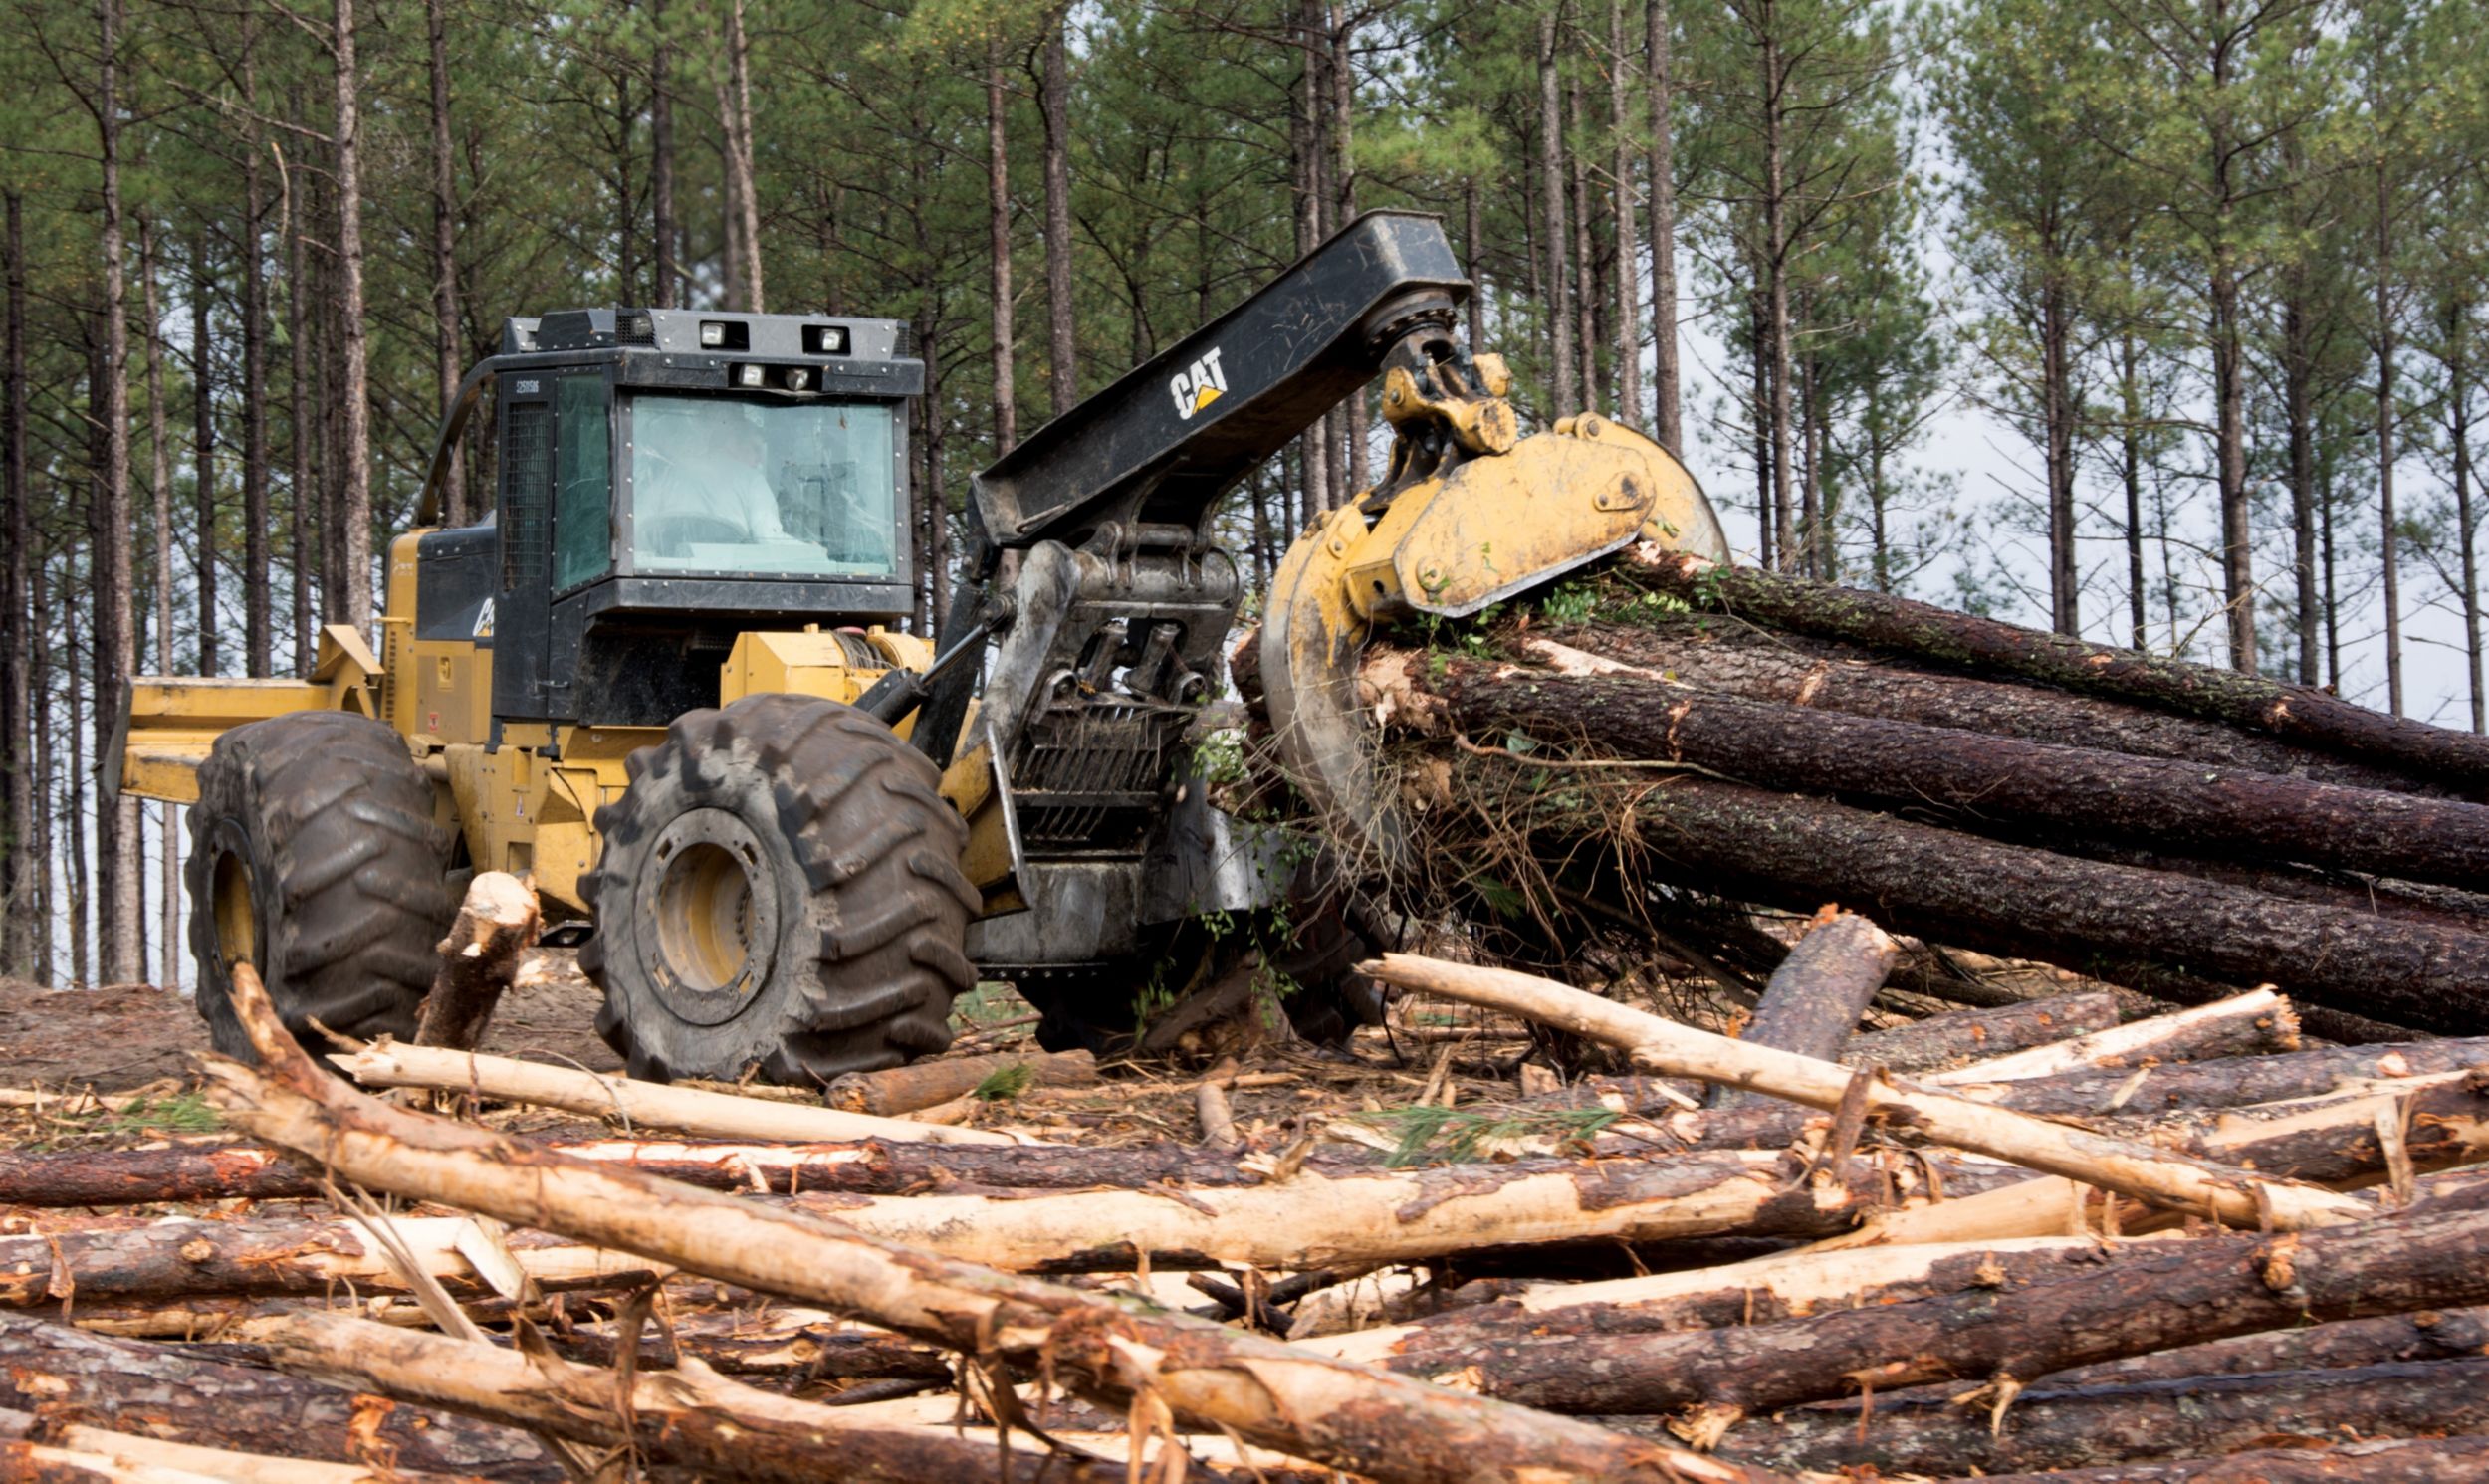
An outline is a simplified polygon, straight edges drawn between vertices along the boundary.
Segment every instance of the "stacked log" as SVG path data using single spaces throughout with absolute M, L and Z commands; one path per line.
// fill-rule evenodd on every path
M 1833 901 L 1925 944 L 2065 966 L 2161 1000 L 2196 1004 L 2263 983 L 2292 995 L 2313 1034 L 2346 1043 L 2489 1031 L 2489 741 L 2370 712 L 2322 692 L 2083 643 L 1910 602 L 1636 546 L 1606 568 L 1585 621 L 1579 601 L 1560 606 L 1566 622 L 1522 606 L 1441 650 L 1371 646 L 1360 679 L 1430 860 L 1460 863 L 1455 871 L 1366 885 L 1419 915 L 1513 916 L 1469 890 L 1480 855 L 1502 862 L 1494 880 L 1523 896 L 1537 943 L 1585 943 L 1637 923 L 1675 948 L 1750 962 L 1752 945 L 1706 937 L 1719 915 L 1686 912 L 1689 898 L 1804 916 Z

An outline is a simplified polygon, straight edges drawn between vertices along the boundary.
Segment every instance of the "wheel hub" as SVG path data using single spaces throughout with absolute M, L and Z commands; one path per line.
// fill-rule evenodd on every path
M 648 955 L 658 993 L 672 1012 L 692 1024 L 719 1025 L 741 1013 L 771 974 L 778 935 L 778 899 L 761 839 L 739 816 L 720 808 L 699 808 L 677 817 L 660 833 L 651 856 L 652 867 L 634 895 L 640 930 L 650 936 L 654 952 Z
M 248 864 L 239 854 L 220 850 L 213 862 L 210 878 L 211 910 L 218 956 L 227 969 L 245 962 L 256 964 L 256 914 Z

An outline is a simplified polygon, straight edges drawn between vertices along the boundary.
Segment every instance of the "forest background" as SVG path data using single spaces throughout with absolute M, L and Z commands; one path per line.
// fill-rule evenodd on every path
M 904 318 L 930 379 L 912 431 L 919 571 L 948 559 L 971 473 L 1020 435 L 1220 312 L 1361 209 L 1438 211 L 1475 282 L 1471 336 L 1511 359 L 1525 424 L 1592 407 L 1678 448 L 1721 508 L 1744 559 L 2305 682 L 2449 726 L 2484 727 L 2473 440 L 2489 410 L 2479 329 L 2489 289 L 2489 70 L 2482 0 L 0 0 L 0 256 L 7 268 L 0 424 L 0 971 L 66 984 L 183 978 L 177 813 L 99 788 L 131 673 L 295 674 L 327 620 L 368 624 L 385 540 L 407 527 L 444 398 L 512 315 L 596 304 L 819 311 Z M 1299 525 L 1378 474 L 1386 433 L 1363 401 L 1341 409 L 1244 484 L 1224 519 L 1260 579 Z M 472 520 L 489 508 L 491 446 L 480 432 L 463 450 L 449 509 Z M 948 587 L 925 584 L 917 623 L 936 621 Z

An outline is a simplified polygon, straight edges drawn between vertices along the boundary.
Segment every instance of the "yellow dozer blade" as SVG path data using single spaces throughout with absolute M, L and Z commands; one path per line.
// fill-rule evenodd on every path
M 1724 562 L 1729 555 L 1719 520 L 1696 480 L 1652 440 L 1592 413 L 1564 419 L 1548 431 L 1514 442 L 1498 358 L 1478 356 L 1484 398 L 1422 398 L 1397 369 L 1385 385 L 1385 414 L 1402 425 L 1405 449 L 1415 422 L 1443 427 L 1467 457 L 1448 458 L 1431 473 L 1333 511 L 1299 534 L 1274 574 L 1260 639 L 1260 669 L 1275 742 L 1288 772 L 1335 833 L 1367 856 L 1356 864 L 1389 873 L 1405 867 L 1408 833 L 1397 802 L 1382 784 L 1358 695 L 1359 655 L 1377 627 L 1410 614 L 1464 617 L 1645 538 Z

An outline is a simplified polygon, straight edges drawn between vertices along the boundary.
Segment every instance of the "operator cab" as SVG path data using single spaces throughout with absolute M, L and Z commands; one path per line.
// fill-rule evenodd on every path
M 744 630 L 882 623 L 912 611 L 915 579 L 908 533 L 908 403 L 923 390 L 923 362 L 904 353 L 904 325 L 892 319 L 599 308 L 505 319 L 500 351 L 470 373 L 444 427 L 425 503 L 486 380 L 494 382 L 494 510 L 481 526 L 421 537 L 416 637 L 468 639 L 491 646 L 495 733 L 505 721 L 660 726 L 687 711 L 718 704 L 719 664 Z

